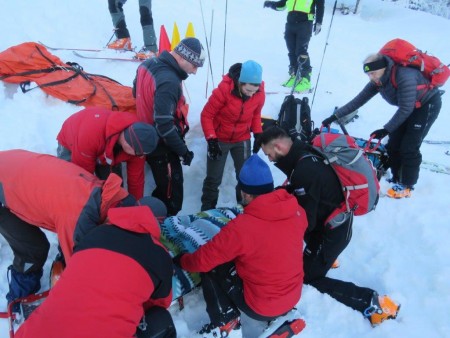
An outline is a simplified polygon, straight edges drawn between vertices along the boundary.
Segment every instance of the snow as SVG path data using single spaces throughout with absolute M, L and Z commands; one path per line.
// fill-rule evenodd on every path
M 339 258 L 342 267 L 329 272 L 330 276 L 375 289 L 381 294 L 387 294 L 402 305 L 398 318 L 374 328 L 358 313 L 306 285 L 298 307 L 308 324 L 301 337 L 450 337 L 450 266 L 447 260 L 450 255 L 449 199 L 446 187 L 450 186 L 450 176 L 422 170 L 412 198 L 403 200 L 380 199 L 377 209 L 370 214 L 356 218 L 352 242 Z M 280 90 L 280 94 L 268 95 L 263 111 L 264 116 L 276 117 L 286 90 L 278 85 L 286 79 L 288 61 L 283 35 L 286 13 L 263 8 L 262 1 L 211 1 L 153 1 L 153 13 L 156 31 L 164 24 L 170 38 L 175 21 L 182 36 L 189 22 L 193 23 L 196 35 L 206 46 L 205 37 L 209 39 L 213 78 L 206 66 L 185 82 L 190 109 L 189 121 L 191 126 L 186 142 L 196 155 L 190 167 L 183 167 L 185 175 L 185 199 L 181 215 L 199 212 L 202 181 L 205 175 L 206 145 L 199 121 L 199 115 L 213 87 L 233 63 L 253 59 L 261 64 L 267 92 Z M 359 13 L 344 16 L 336 10 L 330 29 L 334 1 L 327 1 L 322 32 L 311 39 L 309 51 L 314 69 L 312 82 L 317 86 L 311 111 L 317 125 L 333 111 L 334 107 L 342 105 L 357 94 L 368 80 L 361 70 L 362 60 L 392 38 L 401 37 L 440 57 L 445 62 L 450 62 L 450 50 L 446 44 L 450 21 L 441 17 L 406 9 L 385 0 L 362 1 Z M 0 51 L 27 41 L 41 41 L 52 46 L 95 48 L 105 45 L 113 31 L 106 1 L 65 1 L 57 0 L 35 1 L 4 1 L 2 8 Z M 50 154 L 56 154 L 56 136 L 63 121 L 80 108 L 47 96 L 38 88 L 24 95 L 17 86 L 0 82 L 0 150 L 19 148 Z M 78 62 L 89 72 L 109 76 L 127 85 L 132 85 L 137 65 L 133 63 L 79 59 L 69 51 L 52 52 L 63 60 Z M 377 96 L 360 110 L 360 118 L 346 128 L 352 135 L 367 138 L 370 132 L 381 127 L 394 113 L 395 109 Z M 197 290 L 185 298 L 184 311 L 172 310 L 179 337 L 190 337 L 207 318 L 201 291 Z M 0 309 L 6 309 L 5 295 L 8 289 L 6 267 L 12 263 L 12 252 L 4 239 L 0 236 Z M 143 45 L 137 1 L 129 1 L 124 7 L 133 42 L 138 49 Z M 427 139 L 448 141 L 449 105 L 448 95 L 444 96 L 441 113 Z M 234 171 L 230 159 L 226 168 L 218 206 L 231 206 L 234 202 Z M 423 159 L 450 165 L 450 157 L 443 154 L 450 146 L 423 144 Z M 257 337 L 258 325 L 244 317 L 244 337 Z M 56 253 L 55 234 L 48 233 L 52 246 L 48 257 L 53 258 Z M 8 336 L 7 322 L 3 318 L 0 322 L 0 338 Z M 276 184 L 281 184 L 286 177 L 272 165 Z M 44 275 L 48 275 L 51 260 L 46 263 Z M 43 290 L 48 287 L 48 281 L 43 277 Z M 383 180 L 381 189 L 386 190 L 389 185 Z M 152 191 L 150 178 L 145 191 Z M 353 6 L 355 1 L 346 1 Z

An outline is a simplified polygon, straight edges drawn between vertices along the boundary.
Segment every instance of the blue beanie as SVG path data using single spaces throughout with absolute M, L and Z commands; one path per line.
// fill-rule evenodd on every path
M 271 192 L 274 188 L 273 178 L 269 167 L 256 153 L 246 160 L 239 174 L 238 178 L 239 186 L 243 192 L 248 194 L 255 195 L 259 195 Z
M 248 60 L 242 64 L 241 72 L 240 73 L 239 82 L 243 83 L 256 84 L 261 84 L 262 80 L 262 67 L 256 62 L 252 60 Z

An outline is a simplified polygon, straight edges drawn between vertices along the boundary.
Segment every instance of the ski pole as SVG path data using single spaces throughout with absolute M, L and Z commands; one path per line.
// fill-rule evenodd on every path
M 299 55 L 297 62 L 298 62 L 298 65 L 295 78 L 294 81 L 294 83 L 292 87 L 290 95 L 293 95 L 296 85 L 301 82 L 302 78 L 301 71 L 302 73 L 303 66 L 306 62 L 308 59 L 308 55 Z
M 223 53 L 223 63 L 222 74 L 224 74 L 225 60 L 226 41 L 227 25 L 227 20 L 228 4 L 228 0 L 226 0 L 225 9 L 225 19 L 224 36 Z
M 208 56 L 208 65 L 209 71 L 211 74 L 211 79 L 213 87 L 214 89 L 214 84 L 212 68 L 210 52 L 210 43 L 208 40 L 208 35 L 207 37 L 205 22 L 203 8 L 202 4 L 202 0 L 198 0 L 200 5 L 202 18 L 206 44 Z M 208 84 L 209 78 L 209 74 L 207 71 L 207 78 L 206 87 L 205 96 L 207 99 Z
M 311 104 L 311 112 L 313 107 L 313 106 L 317 88 L 318 86 L 321 71 L 328 42 L 334 17 L 337 5 L 337 0 L 335 0 L 331 19 L 330 24 L 328 31 L 324 49 L 321 62 L 320 64 L 319 71 L 313 96 Z

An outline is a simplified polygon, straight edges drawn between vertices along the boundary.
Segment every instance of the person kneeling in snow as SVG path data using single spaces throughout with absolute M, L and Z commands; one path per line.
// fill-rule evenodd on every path
M 245 162 L 239 174 L 238 181 L 241 190 L 244 213 L 238 216 L 223 227 L 219 233 L 209 242 L 202 246 L 195 253 L 178 255 L 174 259 L 174 263 L 191 272 L 202 272 L 201 276 L 203 293 L 211 323 L 204 325 L 199 332 L 203 337 L 210 337 L 235 335 L 240 328 L 240 310 L 255 320 L 270 321 L 290 311 L 300 300 L 303 281 L 303 267 L 302 263 L 303 237 L 307 224 L 305 211 L 297 204 L 296 198 L 281 189 L 273 191 L 273 179 L 268 165 L 255 154 Z
M 60 338 L 84 338 L 97 337 L 120 338 L 133 337 L 172 338 L 176 337 L 176 330 L 170 314 L 166 309 L 170 306 L 172 295 L 171 291 L 173 266 L 170 255 L 159 241 L 160 233 L 159 226 L 148 205 L 134 207 L 116 208 L 108 210 L 108 223 L 95 227 L 76 246 L 70 262 L 45 301 L 31 315 L 19 329 L 15 338 Z

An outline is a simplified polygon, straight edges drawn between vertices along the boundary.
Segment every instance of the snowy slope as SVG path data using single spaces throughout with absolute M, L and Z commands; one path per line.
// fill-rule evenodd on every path
M 374 330 L 360 314 L 307 286 L 298 305 L 308 325 L 300 336 L 315 338 L 328 336 L 341 337 L 449 337 L 450 289 L 450 268 L 447 259 L 450 255 L 449 201 L 447 188 L 450 184 L 450 176 L 422 171 L 413 198 L 405 200 L 381 199 L 375 212 L 356 218 L 352 242 L 340 258 L 341 268 L 330 272 L 330 276 L 373 288 L 382 294 L 388 294 L 403 305 L 398 320 L 385 322 Z M 191 167 L 184 167 L 186 199 L 180 215 L 199 211 L 201 186 L 205 173 L 206 146 L 199 122 L 199 114 L 213 87 L 233 63 L 253 59 L 262 64 L 267 91 L 286 91 L 279 84 L 286 79 L 288 59 L 283 37 L 286 13 L 263 9 L 263 1 L 187 0 L 153 1 L 153 13 L 156 28 L 165 25 L 170 38 L 175 21 L 183 36 L 189 21 L 193 23 L 197 37 L 205 44 L 205 35 L 209 39 L 213 79 L 206 66 L 185 82 L 190 109 L 189 119 L 191 126 L 187 139 L 188 147 L 196 153 Z M 344 104 L 360 91 L 368 79 L 361 71 L 362 60 L 392 38 L 401 37 L 440 57 L 445 62 L 450 62 L 450 50 L 447 43 L 450 21 L 430 14 L 408 10 L 387 1 L 367 0 L 362 2 L 359 14 L 345 16 L 336 12 L 329 32 L 334 1 L 327 1 L 322 33 L 311 40 L 310 47 L 314 84 L 320 72 L 312 109 L 313 117 L 317 125 L 337 106 Z M 106 1 L 79 1 L 57 0 L 35 1 L 15 0 L 2 3 L 0 51 L 25 41 L 42 41 L 53 46 L 96 48 L 106 44 L 113 31 Z M 0 82 L 0 150 L 19 148 L 45 153 L 56 154 L 56 136 L 63 121 L 80 108 L 47 96 L 39 89 L 23 95 L 18 87 Z M 53 52 L 63 60 L 79 62 L 86 71 L 109 76 L 127 85 L 132 85 L 137 64 L 80 59 L 68 51 Z M 377 97 L 360 110 L 360 118 L 347 129 L 355 136 L 366 137 L 385 123 L 396 109 Z M 196 292 L 185 298 L 185 311 L 174 310 L 173 315 L 180 337 L 190 337 L 207 318 L 201 292 Z M 0 310 L 6 307 L 4 296 L 8 289 L 6 269 L 12 260 L 12 253 L 4 239 L 0 236 Z M 427 139 L 449 140 L 450 103 L 448 93 L 444 98 L 441 114 Z M 142 46 L 142 40 L 137 0 L 125 4 L 126 17 L 133 41 L 138 49 Z M 219 200 L 219 206 L 231 206 L 234 199 L 234 171 L 229 161 Z M 449 146 L 423 144 L 423 159 L 450 165 L 450 156 L 443 155 Z M 267 95 L 263 115 L 276 117 L 285 93 Z M 244 317 L 244 336 L 257 337 L 257 325 Z M 0 338 L 8 336 L 6 320 L 0 320 Z M 281 184 L 285 177 L 273 166 L 276 184 Z M 54 258 L 56 251 L 54 234 L 49 234 L 52 245 L 49 257 Z M 203 6 L 204 22 L 202 18 L 200 2 Z M 43 290 L 49 284 L 43 279 Z M 152 189 L 150 182 L 145 190 Z M 443 89 L 450 90 L 448 83 Z

